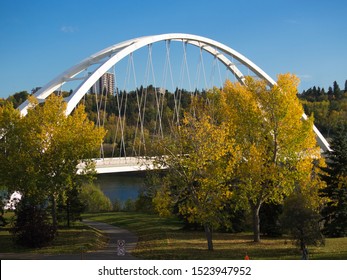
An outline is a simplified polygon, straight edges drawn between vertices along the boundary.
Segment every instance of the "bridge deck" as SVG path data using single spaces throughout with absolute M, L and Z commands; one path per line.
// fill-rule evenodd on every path
M 154 169 L 153 160 L 154 159 L 150 159 L 141 157 L 123 157 L 119 158 L 111 158 L 95 159 L 96 167 L 96 171 L 98 174 L 111 173 L 134 172 L 138 171 L 142 171 L 150 169 Z M 83 163 L 78 165 L 78 174 L 86 167 Z

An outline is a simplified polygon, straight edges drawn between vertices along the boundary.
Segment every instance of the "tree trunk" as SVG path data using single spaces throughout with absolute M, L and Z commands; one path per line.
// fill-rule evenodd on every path
M 259 215 L 260 205 L 256 205 L 252 206 L 253 224 L 254 242 L 260 242 L 260 219 Z
M 71 213 L 70 208 L 71 210 L 70 202 L 68 201 L 66 206 L 67 220 L 67 226 L 70 227 L 70 211 Z
M 205 233 L 207 240 L 208 250 L 211 251 L 213 250 L 212 232 L 212 229 L 208 224 L 204 224 Z
M 53 194 L 52 197 L 52 213 L 51 211 L 52 219 L 52 223 L 55 230 L 57 229 L 57 204 L 55 194 Z

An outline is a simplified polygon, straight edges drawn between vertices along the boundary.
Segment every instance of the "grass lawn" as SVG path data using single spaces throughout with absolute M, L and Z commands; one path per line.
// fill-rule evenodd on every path
M 252 241 L 252 233 L 240 233 L 236 234 L 224 233 L 214 233 L 214 251 L 210 252 L 207 249 L 206 240 L 203 232 L 198 231 L 182 230 L 182 225 L 178 220 L 161 218 L 155 215 L 142 214 L 138 213 L 113 212 L 109 213 L 85 214 L 85 218 L 107 223 L 126 228 L 135 233 L 139 236 L 139 242 L 137 247 L 133 254 L 140 259 L 243 259 L 247 251 L 251 259 L 284 259 L 295 260 L 301 258 L 301 252 L 293 245 L 292 241 L 284 237 L 278 238 L 263 238 L 261 243 L 257 244 Z M 310 259 L 343 259 L 347 260 L 347 238 L 339 238 L 335 239 L 326 239 L 326 247 L 309 247 Z
M 233 234 L 215 232 L 213 238 L 215 250 L 211 252 L 207 250 L 206 239 L 203 231 L 182 230 L 183 224 L 176 219 L 168 219 L 146 214 L 122 212 L 85 214 L 84 218 L 111 224 L 128 229 L 138 235 L 139 241 L 133 255 L 140 259 L 243 259 L 247 251 L 251 259 L 282 259 L 297 260 L 301 258 L 300 250 L 293 245 L 291 241 L 285 237 L 277 238 L 263 238 L 261 243 L 257 244 L 252 241 L 252 233 L 241 233 Z M 95 250 L 104 246 L 107 240 L 101 233 L 77 222 L 72 228 L 61 228 L 57 237 L 50 246 L 39 249 L 31 249 L 15 246 L 12 241 L 7 228 L 0 228 L 0 253 L 57 254 L 81 253 L 82 251 Z M 310 259 L 340 259 L 347 260 L 347 238 L 338 238 L 334 239 L 326 239 L 326 247 L 309 247 Z
M 38 254 L 66 254 L 79 253 L 84 252 L 88 250 L 94 250 L 102 247 L 106 244 L 107 240 L 101 233 L 90 228 L 80 223 L 75 223 L 71 228 L 64 227 L 59 229 L 58 234 L 54 241 L 48 246 L 38 249 L 32 249 L 20 246 L 14 244 L 12 240 L 12 235 L 8 232 L 9 226 L 7 226 L 4 228 L 0 227 L 0 253 L 15 253 Z M 12 214 L 10 213 L 6 213 L 6 219 L 10 218 Z

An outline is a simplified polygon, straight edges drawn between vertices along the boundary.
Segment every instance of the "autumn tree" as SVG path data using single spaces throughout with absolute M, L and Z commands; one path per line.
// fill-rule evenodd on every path
M 234 142 L 230 141 L 229 132 L 229 127 L 224 123 L 219 123 L 211 113 L 210 106 L 206 106 L 194 107 L 191 112 L 185 115 L 182 125 L 176 129 L 171 140 L 160 144 L 163 148 L 161 152 L 164 156 L 158 157 L 157 162 L 161 167 L 167 167 L 167 172 L 162 182 L 162 186 L 157 192 L 153 201 L 158 212 L 162 215 L 169 215 L 175 212 L 189 221 L 187 222 L 201 224 L 204 228 L 207 241 L 208 249 L 213 250 L 212 232 L 214 228 L 218 227 L 223 221 L 223 209 L 227 200 L 229 200 L 232 194 L 226 182 L 230 180 L 233 168 L 237 160 L 237 149 Z
M 297 97 L 297 90 L 298 80 L 294 75 L 285 74 L 278 77 L 277 84 L 270 88 L 263 82 L 247 76 L 245 84 L 227 82 L 223 90 L 228 104 L 227 108 L 228 112 L 226 121 L 236 127 L 235 140 L 242 154 L 242 160 L 238 163 L 235 173 L 237 179 L 234 183 L 234 191 L 242 200 L 247 200 L 252 213 L 254 238 L 255 243 L 260 241 L 260 226 L 259 211 L 264 202 L 282 202 L 283 198 L 291 193 L 298 181 L 308 179 L 311 171 L 313 158 L 320 157 L 319 150 L 316 145 L 315 136 L 312 128 L 313 124 L 313 118 L 302 119 L 303 109 Z
M 0 149 L 0 161 L 2 168 L 0 174 L 0 180 L 2 184 L 8 187 L 9 191 L 20 191 L 30 204 L 47 204 L 49 198 L 51 204 L 53 225 L 55 229 L 57 225 L 56 207 L 58 196 L 66 199 L 67 191 L 76 185 L 80 178 L 77 174 L 77 164 L 81 161 L 87 161 L 96 155 L 104 135 L 104 130 L 96 127 L 92 122 L 87 119 L 83 106 L 77 107 L 71 116 L 65 116 L 66 104 L 61 97 L 53 95 L 42 105 L 38 104 L 36 100 L 31 100 L 33 105 L 25 117 L 21 117 L 19 111 L 15 110 L 10 103 L 0 108 L 0 126 L 1 130 Z
M 41 183 L 40 190 L 45 189 L 52 202 L 52 215 L 54 227 L 56 224 L 56 214 L 57 200 L 59 196 L 66 198 L 66 190 L 79 186 L 73 183 L 78 182 L 80 178 L 77 174 L 77 164 L 81 161 L 85 161 L 98 155 L 98 151 L 105 131 L 101 128 L 96 128 L 93 122 L 89 121 L 84 111 L 83 106 L 78 107 L 71 116 L 66 116 L 65 112 L 66 108 L 66 104 L 61 97 L 57 97 L 53 95 L 43 106 L 36 106 L 28 112 L 28 115 L 23 120 L 28 128 L 31 126 L 34 131 L 30 135 L 38 146 L 36 149 L 41 149 L 37 154 L 38 158 L 36 166 L 42 179 L 39 182 Z

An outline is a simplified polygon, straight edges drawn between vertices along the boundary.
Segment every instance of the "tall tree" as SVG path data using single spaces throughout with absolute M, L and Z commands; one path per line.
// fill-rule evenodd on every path
M 334 80 L 333 87 L 333 91 L 335 98 L 340 99 L 342 97 L 343 93 L 340 89 L 340 88 L 337 82 L 335 81 Z
M 227 100 L 228 122 L 236 128 L 236 142 L 242 152 L 242 161 L 237 165 L 236 172 L 238 179 L 235 184 L 235 192 L 243 199 L 247 200 L 253 216 L 254 242 L 260 242 L 260 224 L 259 211 L 264 202 L 280 202 L 293 191 L 298 180 L 309 179 L 313 158 L 320 156 L 312 127 L 313 123 L 313 118 L 302 119 L 303 108 L 297 97 L 297 90 L 298 80 L 294 75 L 286 74 L 278 77 L 277 85 L 270 89 L 266 86 L 265 82 L 255 80 L 250 77 L 246 78 L 246 85 L 227 82 L 223 90 Z
M 228 140 L 230 131 L 228 127 L 224 124 L 220 124 L 211 115 L 211 110 L 207 106 L 201 109 L 193 108 L 192 114 L 188 114 L 184 117 L 183 124 L 176 130 L 175 137 L 168 142 L 164 143 L 163 153 L 165 156 L 158 158 L 157 163 L 168 168 L 166 175 L 163 181 L 163 185 L 158 191 L 153 201 L 160 214 L 165 215 L 173 213 L 174 209 L 190 223 L 198 223 L 204 226 L 208 249 L 213 251 L 213 246 L 212 235 L 213 229 L 223 223 L 223 214 L 222 210 L 226 202 L 232 195 L 228 186 L 225 182 L 229 181 L 232 174 L 233 168 L 237 161 L 237 150 L 233 141 Z
M 326 188 L 322 190 L 322 196 L 328 199 L 327 206 L 321 211 L 325 221 L 324 230 L 325 234 L 331 237 L 338 237 L 347 236 L 347 125 L 341 125 L 338 129 L 334 137 L 331 142 L 332 151 L 327 154 L 327 168 L 322 169 L 327 173 L 322 176 L 327 184 Z
M 78 181 L 77 164 L 81 161 L 86 161 L 96 155 L 105 132 L 102 128 L 96 128 L 94 124 L 87 119 L 83 105 L 76 108 L 73 114 L 69 116 L 65 115 L 66 105 L 62 97 L 53 95 L 42 105 L 38 105 L 36 100 L 32 99 L 33 105 L 26 117 L 21 117 L 18 110 L 13 109 L 12 105 L 7 104 L 0 109 L 0 122 L 2 134 L 0 142 L 0 161 L 2 168 L 0 175 L 1 183 L 8 187 L 10 191 L 20 191 L 24 196 L 33 198 L 36 203 L 47 202 L 47 197 L 51 199 L 53 224 L 55 228 L 57 224 L 56 215 L 56 203 L 58 196 L 64 197 L 68 189 L 72 187 L 70 182 Z

